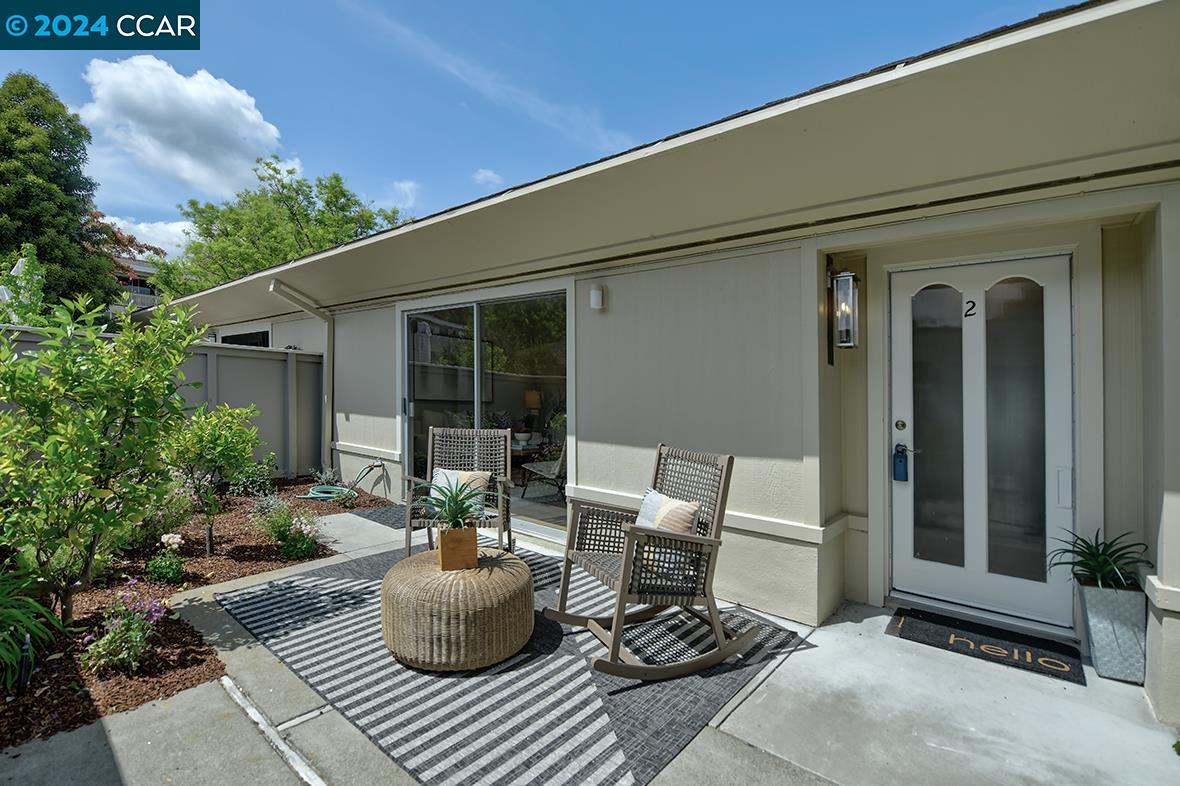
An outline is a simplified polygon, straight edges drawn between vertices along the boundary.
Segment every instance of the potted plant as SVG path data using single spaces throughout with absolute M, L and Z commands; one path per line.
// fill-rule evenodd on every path
M 1068 566 L 1076 583 L 1086 624 L 1090 653 L 1095 668 L 1100 676 L 1140 684 L 1144 680 L 1146 625 L 1146 599 L 1137 582 L 1137 567 L 1152 565 L 1143 555 L 1148 547 L 1142 542 L 1126 542 L 1127 533 L 1106 541 L 1096 532 L 1092 539 L 1071 532 L 1068 539 L 1054 539 L 1064 545 L 1049 554 L 1049 569 L 1059 566 Z
M 423 504 L 440 524 L 439 545 L 440 570 L 455 570 L 475 568 L 479 564 L 476 540 L 478 523 L 487 517 L 484 505 L 486 489 L 482 483 L 471 481 L 463 484 L 430 483 L 430 493 L 421 499 Z

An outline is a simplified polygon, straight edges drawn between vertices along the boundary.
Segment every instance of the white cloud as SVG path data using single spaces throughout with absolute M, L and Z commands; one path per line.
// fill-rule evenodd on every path
M 503 177 L 493 170 L 485 168 L 479 168 L 472 174 L 472 180 L 476 183 L 482 185 L 500 185 L 503 181 Z
M 96 137 L 92 168 L 103 172 L 133 164 L 146 168 L 150 174 L 179 180 L 207 195 L 224 198 L 254 183 L 252 169 L 255 159 L 280 150 L 280 131 L 263 117 L 251 95 L 202 69 L 189 76 L 180 74 L 167 62 L 150 55 L 137 55 L 117 62 L 92 59 L 83 75 L 91 90 L 91 100 L 77 110 Z
M 426 35 L 386 15 L 380 8 L 353 0 L 342 0 L 342 4 L 366 20 L 366 24 L 376 24 L 403 50 L 432 67 L 458 80 L 490 101 L 518 112 L 561 133 L 571 139 L 601 153 L 616 152 L 634 146 L 634 141 L 627 133 L 607 127 L 602 120 L 597 109 L 553 102 L 538 95 L 527 88 L 517 85 L 494 71 L 445 48 Z
M 420 188 L 420 184 L 412 180 L 401 180 L 390 183 L 388 198 L 378 201 L 379 206 L 392 206 L 402 210 L 409 209 L 415 205 Z
M 187 241 L 186 232 L 193 230 L 193 224 L 188 220 L 138 222 L 133 218 L 107 216 L 106 220 L 123 231 L 132 235 L 141 242 L 162 247 L 170 258 L 183 249 Z

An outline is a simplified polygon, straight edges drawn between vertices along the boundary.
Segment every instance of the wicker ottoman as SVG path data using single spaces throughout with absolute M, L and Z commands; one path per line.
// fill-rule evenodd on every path
M 497 663 L 517 653 L 531 637 L 534 624 L 533 586 L 531 574 L 526 564 L 513 554 L 495 549 L 480 548 L 478 568 L 443 572 L 439 569 L 437 552 L 429 551 L 410 556 L 395 564 L 384 577 L 381 590 L 381 623 L 384 642 L 398 660 L 411 667 L 440 671 L 476 669 Z

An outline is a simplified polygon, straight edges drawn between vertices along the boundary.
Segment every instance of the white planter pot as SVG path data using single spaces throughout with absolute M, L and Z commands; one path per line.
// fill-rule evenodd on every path
M 1146 595 L 1138 590 L 1103 588 L 1078 584 L 1081 604 L 1085 617 L 1090 653 L 1095 669 L 1100 676 L 1142 685 L 1144 679 L 1146 638 Z

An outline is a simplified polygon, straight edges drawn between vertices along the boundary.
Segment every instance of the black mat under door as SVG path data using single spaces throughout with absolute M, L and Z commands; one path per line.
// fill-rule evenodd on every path
M 977 658 L 1029 671 L 1082 685 L 1086 684 L 1080 653 L 1075 647 L 1059 642 L 920 610 L 903 608 L 896 610 L 885 632 L 890 635 Z

